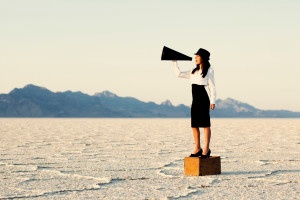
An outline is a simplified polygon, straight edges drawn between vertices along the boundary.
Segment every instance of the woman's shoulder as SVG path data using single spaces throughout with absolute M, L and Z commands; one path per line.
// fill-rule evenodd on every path
M 208 72 L 214 72 L 214 68 L 213 67 L 209 67 Z

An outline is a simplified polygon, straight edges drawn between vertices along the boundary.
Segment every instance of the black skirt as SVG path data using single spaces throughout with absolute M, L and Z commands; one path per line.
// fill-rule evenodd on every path
M 192 84 L 192 95 L 193 99 L 191 109 L 191 127 L 195 128 L 200 127 L 209 127 L 211 126 L 210 121 L 210 101 L 207 93 L 205 89 L 204 85 L 202 85 Z

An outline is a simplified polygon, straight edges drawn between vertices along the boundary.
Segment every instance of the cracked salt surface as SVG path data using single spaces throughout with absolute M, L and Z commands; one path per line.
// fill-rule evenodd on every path
M 212 119 L 212 139 L 211 144 L 212 154 L 221 156 L 222 173 L 220 175 L 193 177 L 184 175 L 183 160 L 193 149 L 193 140 L 189 125 L 189 119 L 0 119 L 0 135 L 1 139 L 0 154 L 0 199 L 171 199 L 195 199 L 204 198 L 217 199 L 221 198 L 230 199 L 297 199 L 300 195 L 300 156 L 300 119 Z

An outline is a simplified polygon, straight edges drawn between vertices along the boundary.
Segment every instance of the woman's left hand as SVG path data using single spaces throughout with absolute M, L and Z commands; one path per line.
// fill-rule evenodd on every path
M 214 110 L 215 106 L 215 104 L 210 104 L 210 109 L 213 110 Z

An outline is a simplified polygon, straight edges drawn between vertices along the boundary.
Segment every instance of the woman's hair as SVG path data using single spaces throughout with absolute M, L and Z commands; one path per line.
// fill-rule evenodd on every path
M 201 72 L 203 79 L 207 74 L 209 67 L 210 69 L 210 64 L 208 60 L 203 60 L 202 63 L 203 68 L 202 70 L 202 74 Z M 196 68 L 193 69 L 192 74 L 193 74 L 200 69 L 200 65 L 197 65 Z

